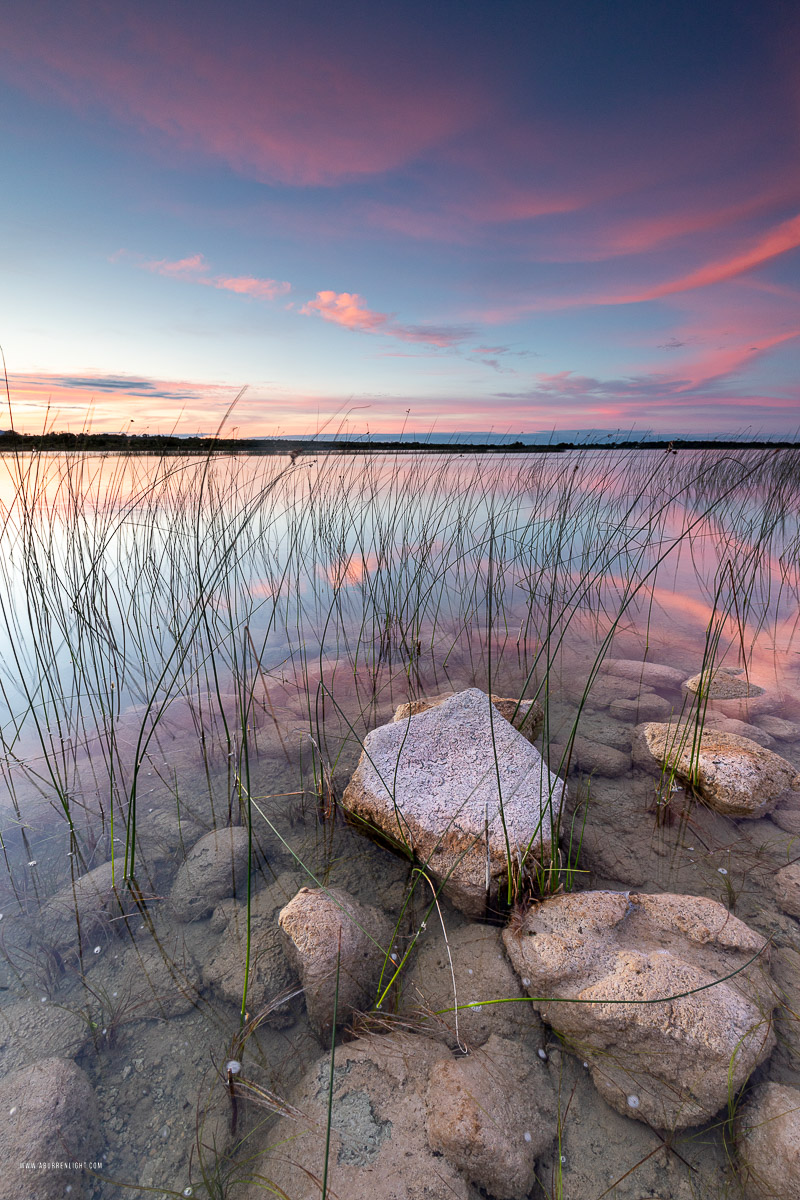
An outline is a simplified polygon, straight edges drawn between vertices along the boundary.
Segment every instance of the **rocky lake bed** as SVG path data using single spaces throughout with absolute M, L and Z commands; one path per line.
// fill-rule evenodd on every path
M 796 702 L 737 694 L 737 717 L 719 709 L 712 675 L 697 699 L 688 673 L 655 661 L 609 659 L 588 685 L 576 663 L 545 711 L 473 687 L 400 706 L 366 736 L 358 761 L 343 769 L 339 811 L 252 814 L 257 869 L 247 876 L 249 829 L 189 803 L 179 820 L 157 796 L 140 819 L 139 899 L 132 898 L 106 861 L 43 896 L 37 922 L 4 912 L 0 1136 L 5 1161 L 89 1161 L 90 1169 L 15 1170 L 5 1176 L 3 1196 L 114 1195 L 121 1182 L 181 1194 L 321 1196 L 393 1198 L 659 1197 L 800 1195 L 800 911 L 795 824 L 800 821 L 800 751 Z M 247 1018 L 239 1020 L 249 939 Z M 277 760 L 266 755 L 259 767 L 275 785 Z M 581 734 L 570 741 L 576 703 L 582 707 Z M 722 675 L 726 694 L 741 676 Z
M 0 597 L 0 1197 L 5 1200 L 197 1197 L 213 1200 L 769 1200 L 800 1197 L 800 684 L 797 635 L 800 461 L 794 451 L 596 451 L 468 461 L 452 455 L 318 459 L 135 459 L 21 455 L 1 460 Z

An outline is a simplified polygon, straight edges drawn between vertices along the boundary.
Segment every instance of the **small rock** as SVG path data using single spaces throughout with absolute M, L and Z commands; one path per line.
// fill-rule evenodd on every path
M 584 737 L 578 736 L 574 738 L 569 760 L 571 769 L 591 773 L 595 773 L 610 778 L 622 776 L 631 769 L 631 755 L 593 741 Z M 566 762 L 567 747 L 551 743 L 549 750 L 549 763 L 554 770 L 562 770 L 561 764 Z
M 553 828 L 557 826 L 564 784 L 547 770 L 538 751 L 498 713 L 491 719 L 489 696 L 477 689 L 468 689 L 405 722 L 393 722 L 372 730 L 366 737 L 360 761 L 343 797 L 343 808 L 424 861 L 429 873 L 444 884 L 444 893 L 469 916 L 483 916 L 487 903 L 496 904 L 501 884 L 507 879 L 509 846 L 517 873 L 521 859 L 523 876 L 550 859 Z
M 652 694 L 652 689 L 648 686 L 641 684 L 636 680 L 629 680 L 599 672 L 590 684 L 585 678 L 566 678 L 561 687 L 566 699 L 575 704 L 582 705 L 591 709 L 607 709 L 613 701 L 621 699 L 633 699 L 643 694 Z
M 634 699 L 622 699 L 614 700 L 609 706 L 609 713 L 616 719 L 633 723 L 667 720 L 673 713 L 675 707 L 667 700 L 656 694 L 644 694 Z
M 83 1016 L 55 1004 L 42 1005 L 36 998 L 31 1000 L 20 1000 L 0 1005 L 0 1062 L 3 1072 L 8 1072 L 43 1058 L 61 1057 L 70 1058 L 78 1054 L 91 1040 L 91 1029 Z
M 241 825 L 212 830 L 195 844 L 177 874 L 170 895 L 171 902 L 178 918 L 183 921 L 193 921 L 209 916 L 218 901 L 236 894 L 237 889 L 246 884 L 248 867 L 248 830 Z
M 482 1048 L 465 1057 L 435 1062 L 431 1069 L 427 1093 L 427 1131 L 429 1145 L 472 1182 L 499 1200 L 525 1200 L 535 1183 L 535 1159 L 549 1147 L 554 1138 L 555 1099 L 546 1071 L 531 1051 L 525 1051 L 518 1042 L 492 1035 Z
M 159 862 L 171 859 L 178 855 L 184 857 L 202 835 L 203 830 L 199 822 L 187 812 L 177 811 L 173 808 L 168 810 L 157 809 L 152 812 L 146 812 L 137 816 L 137 848 L 141 847 L 149 861 Z
M 692 785 L 710 807 L 725 815 L 738 818 L 759 818 L 770 812 L 787 792 L 800 790 L 800 774 L 788 761 L 746 738 L 712 729 L 697 730 L 693 724 L 645 723 L 634 729 L 633 748 L 634 764 L 656 775 L 672 768 L 680 783 Z
M 270 1009 L 265 1021 L 271 1026 L 282 1027 L 293 1024 L 302 1006 L 299 995 L 286 999 L 298 986 L 298 979 L 288 960 L 278 920 L 280 910 L 297 891 L 296 877 L 290 872 L 252 897 L 250 919 L 250 973 L 248 982 L 247 1005 L 251 1012 L 260 1014 Z M 203 964 L 203 980 L 231 1005 L 240 1006 L 243 994 L 246 955 L 247 917 L 246 905 L 233 900 L 225 900 L 214 910 L 212 926 L 219 934 L 215 948 Z
M 654 662 L 623 659 L 604 659 L 601 666 L 602 671 L 628 680 L 639 681 L 644 685 L 653 688 L 677 689 L 681 687 L 685 677 L 682 671 L 674 667 Z
M 611 892 L 586 892 L 557 896 L 532 908 L 520 927 L 504 931 L 504 941 L 517 973 L 529 980 L 528 994 L 554 998 L 534 1003 L 542 1016 L 590 1066 L 594 1085 L 617 1112 L 665 1129 L 695 1125 L 713 1116 L 771 1052 L 775 1043 L 770 1017 L 774 1002 L 772 981 L 754 957 L 767 946 L 764 940 L 716 902 L 702 897 Z M 636 1107 L 629 1104 L 631 1094 L 640 1101 Z
M 198 1005 L 200 998 L 200 971 L 194 959 L 177 935 L 172 937 L 164 935 L 159 944 L 150 946 L 135 943 L 125 952 L 118 991 L 126 1000 L 127 1011 L 132 1017 L 152 1019 L 179 1016 L 189 1012 Z
M 785 1200 L 800 1200 L 800 1090 L 774 1082 L 766 1082 L 759 1087 L 738 1113 L 735 1126 L 738 1156 L 741 1164 L 739 1177 L 748 1200 L 764 1200 L 765 1196 Z
M 62 954 L 69 952 L 77 953 L 80 944 L 83 948 L 100 933 L 109 930 L 111 920 L 124 912 L 131 912 L 135 907 L 126 883 L 122 880 L 123 862 L 120 856 L 114 865 L 109 861 L 78 878 L 55 893 L 42 907 L 38 923 L 42 943 Z
M 776 741 L 767 731 L 757 725 L 709 711 L 706 715 L 705 728 L 712 729 L 722 732 L 730 733 L 747 738 L 757 744 L 767 748 L 774 748 Z
M 44 1059 L 6 1076 L 0 1084 L 0 1161 L 3 1165 L 3 1179 L 0 1191 L 4 1200 L 62 1200 L 67 1186 L 71 1185 L 70 1197 L 78 1199 L 84 1195 L 85 1172 L 65 1168 L 43 1169 L 25 1169 L 23 1164 L 86 1162 L 94 1157 L 100 1144 L 97 1103 L 93 1089 L 84 1071 L 69 1059 L 55 1057 Z
M 389 955 L 392 930 L 387 918 L 376 909 L 362 905 L 347 893 L 337 888 L 319 889 L 302 888 L 288 905 L 280 912 L 279 921 L 289 959 L 299 974 L 305 994 L 307 1012 L 312 1027 L 324 1041 L 330 1039 L 338 978 L 337 1026 L 343 1024 L 356 1012 L 369 1009 L 374 1002 L 378 981 Z M 391 978 L 387 970 L 386 983 Z
M 749 698 L 764 695 L 765 689 L 742 678 L 744 671 L 740 668 L 718 667 L 714 669 L 708 669 L 684 681 L 683 686 L 686 691 L 709 700 L 723 700 Z
M 775 739 L 782 741 L 800 742 L 800 724 L 771 714 L 764 714 L 754 717 L 755 724 Z
M 770 818 L 774 824 L 784 831 L 794 835 L 800 835 L 800 796 L 792 793 L 785 793 L 779 800 L 774 810 L 770 814 Z
M 471 1049 L 483 1045 L 492 1034 L 507 1037 L 518 1036 L 522 1029 L 537 1038 L 541 1030 L 541 1023 L 507 958 L 500 930 L 495 926 L 471 924 L 448 929 L 448 945 L 444 940 L 440 926 L 431 918 L 418 953 L 402 976 L 402 994 L 399 1010 L 402 1015 L 418 1014 L 425 1021 L 424 1032 L 430 1036 L 440 1034 L 453 1049 L 460 1044 Z M 521 999 L 519 1004 L 511 1003 L 472 1005 L 474 1001 L 516 998 Z M 447 1012 L 440 1016 L 432 1015 L 452 1007 L 456 1002 L 460 1006 L 458 1014 Z
M 773 891 L 778 906 L 786 913 L 800 919 L 800 861 L 788 865 L 777 871 L 772 880 Z

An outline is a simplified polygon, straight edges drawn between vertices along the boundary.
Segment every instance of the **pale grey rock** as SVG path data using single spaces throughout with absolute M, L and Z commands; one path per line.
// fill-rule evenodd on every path
M 535 1184 L 536 1160 L 554 1141 L 555 1098 L 545 1068 L 533 1050 L 492 1034 L 484 1046 L 467 1056 L 433 1063 L 427 1090 L 427 1132 L 430 1149 L 443 1155 L 460 1173 L 498 1200 L 526 1200 Z
M 747 1200 L 800 1200 L 800 1090 L 775 1082 L 766 1082 L 757 1088 L 737 1115 L 735 1130 L 741 1182 Z
M 619 892 L 587 892 L 557 896 L 532 908 L 519 928 L 506 930 L 503 938 L 516 971 L 527 978 L 529 995 L 549 998 L 535 1003 L 542 1016 L 590 1066 L 594 1084 L 616 1111 L 662 1128 L 682 1128 L 710 1119 L 770 1054 L 775 1044 L 771 1018 L 774 1003 L 773 984 L 764 964 L 766 941 L 715 901 L 700 897 Z
M 525 736 L 532 741 L 537 737 L 541 730 L 544 719 L 544 710 L 535 700 L 519 700 L 512 697 L 508 698 L 492 694 L 491 701 L 499 713 Z M 422 698 L 399 705 L 393 714 L 393 722 L 406 721 L 411 717 L 436 706 L 456 695 L 452 692 L 445 692 L 433 697 Z
M 425 1094 L 433 1065 L 451 1061 L 450 1051 L 441 1043 L 418 1035 L 365 1036 L 337 1048 L 333 1077 L 333 1093 L 328 1182 L 331 1196 L 354 1200 L 479 1200 L 479 1193 L 444 1156 L 435 1154 L 428 1144 Z M 280 1194 L 295 1200 L 320 1200 L 321 1165 L 324 1161 L 331 1057 L 327 1054 L 313 1064 L 298 1087 L 288 1094 L 295 1116 L 281 1118 L 271 1131 L 262 1162 L 255 1161 L 253 1176 L 264 1175 Z M 245 1194 L 245 1200 L 263 1200 L 263 1188 L 255 1182 Z
M 304 888 L 280 911 L 279 922 L 289 960 L 301 978 L 309 1020 L 313 1028 L 324 1041 L 330 1040 L 336 1004 L 336 1025 L 342 1025 L 356 1012 L 369 1010 L 375 1000 L 377 987 L 382 970 L 386 967 L 386 984 L 391 977 L 390 962 L 392 928 L 386 917 L 375 908 L 361 904 L 347 893 L 337 888 Z
M 609 659 L 603 659 L 601 670 L 606 673 L 626 679 L 636 681 L 647 687 L 668 689 L 672 690 L 680 688 L 685 678 L 684 672 L 674 667 L 659 663 L 629 659 Z
M 183 921 L 194 921 L 208 916 L 219 901 L 236 894 L 247 882 L 249 841 L 247 828 L 239 826 L 214 829 L 200 839 L 192 848 L 177 874 L 170 893 L 170 899 L 177 917 Z
M 673 714 L 675 706 L 666 699 L 654 693 L 644 694 L 634 699 L 620 699 L 612 701 L 608 710 L 611 716 L 621 721 L 636 723 L 667 720 Z
M 800 775 L 791 763 L 771 751 L 735 734 L 705 728 L 699 732 L 692 724 L 646 723 L 634 729 L 633 748 L 634 764 L 656 775 L 672 770 L 681 784 L 691 783 L 707 804 L 725 815 L 737 818 L 758 818 L 768 814 L 788 792 L 800 790 Z
M 525 856 L 521 874 L 533 873 L 537 863 L 550 861 L 552 827 L 557 825 L 564 783 L 548 771 L 538 751 L 496 711 L 491 720 L 489 696 L 477 689 L 469 689 L 410 719 L 381 726 L 367 735 L 360 761 L 343 797 L 343 807 L 373 830 L 388 837 L 423 861 L 432 878 L 444 883 L 444 893 L 469 916 L 483 915 L 486 904 L 496 904 L 500 883 L 506 879 L 508 846 L 518 872 L 520 856 Z
M 800 862 L 794 862 L 780 869 L 772 878 L 772 889 L 778 906 L 786 913 L 800 919 Z
M 483 1045 L 493 1033 L 506 1039 L 524 1034 L 533 1042 L 541 1040 L 541 1023 L 507 958 L 500 930 L 494 926 L 473 923 L 452 927 L 448 920 L 447 943 L 440 925 L 432 915 L 423 934 L 419 951 L 402 973 L 399 1011 L 402 1016 L 416 1017 L 425 1035 L 442 1037 L 454 1049 L 460 1045 L 470 1049 Z M 521 1002 L 494 1004 L 477 1002 L 516 998 Z M 458 1013 L 445 1011 L 459 1005 Z
M 22 1168 L 24 1163 L 47 1163 L 86 1162 L 95 1157 L 100 1143 L 97 1105 L 93 1089 L 85 1072 L 70 1059 L 53 1056 L 11 1073 L 0 1082 L 0 1161 L 3 1165 L 0 1193 L 2 1200 L 63 1200 L 68 1186 L 71 1200 L 83 1197 L 89 1189 L 86 1171 L 64 1168 L 30 1170 Z

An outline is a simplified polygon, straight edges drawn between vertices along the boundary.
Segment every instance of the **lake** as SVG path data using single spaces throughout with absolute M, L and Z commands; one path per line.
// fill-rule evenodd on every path
M 692 785 L 631 760 L 631 739 L 645 709 L 675 720 L 697 720 L 697 699 L 676 680 L 717 671 L 752 688 L 752 699 L 706 699 L 699 723 L 753 739 L 800 770 L 800 455 L 793 451 L 578 450 L 555 454 L 353 456 L 312 459 L 9 455 L 0 459 L 0 762 L 0 1061 L 4 1074 L 53 1055 L 74 1060 L 87 1076 L 98 1101 L 95 1165 L 64 1184 L 93 1197 L 163 1195 L 228 1196 L 270 1194 L 268 1146 L 306 1072 L 328 1049 L 311 1024 L 277 918 L 301 887 L 341 889 L 389 922 L 382 1007 L 358 1028 L 427 1038 L 438 1032 L 413 1001 L 423 964 L 436 949 L 454 983 L 461 967 L 449 950 L 524 920 L 534 883 L 522 873 L 475 920 L 453 907 L 410 858 L 349 824 L 340 805 L 368 732 L 389 722 L 399 704 L 471 689 L 540 705 L 543 719 L 534 744 L 569 787 L 554 833 L 560 852 L 537 882 L 550 895 L 599 890 L 705 896 L 771 940 L 777 1045 L 756 1078 L 800 1085 L 798 921 L 781 901 L 776 874 L 799 856 L 800 815 L 790 804 L 747 820 L 713 811 Z M 580 1056 L 521 1000 L 513 1036 L 534 1048 L 556 1099 L 550 1143 L 539 1155 L 531 1197 L 689 1197 L 738 1195 L 727 1110 L 705 1123 L 664 1133 L 616 1112 L 598 1093 Z M 672 667 L 659 682 L 615 663 Z M 212 846 L 212 865 L 192 851 L 203 838 Z M 342 1032 L 335 1053 L 346 1056 L 353 1034 Z M 333 1105 L 328 1119 L 339 1137 L 345 1127 Z M 322 1195 L 319 1179 L 303 1195 Z

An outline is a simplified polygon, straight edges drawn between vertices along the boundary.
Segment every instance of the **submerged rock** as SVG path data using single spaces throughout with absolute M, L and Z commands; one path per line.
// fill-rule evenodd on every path
M 544 711 L 537 701 L 500 697 L 492 693 L 490 698 L 494 706 L 500 714 L 531 741 L 535 739 L 541 730 L 544 719 Z M 398 706 L 393 715 L 393 722 L 406 721 L 413 716 L 437 706 L 453 697 L 457 693 L 447 692 L 434 697 L 418 699 Z
M 504 940 L 515 969 L 529 980 L 527 988 L 542 1016 L 589 1064 L 595 1086 L 616 1111 L 662 1128 L 678 1128 L 700 1123 L 713 1116 L 774 1048 L 772 981 L 757 957 L 767 943 L 717 902 L 700 897 L 609 892 L 586 892 L 555 897 L 534 907 L 519 928 L 505 930 Z
M 599 774 L 611 779 L 627 774 L 631 767 L 631 752 L 624 752 L 580 736 L 575 736 L 569 756 L 570 769 Z M 549 747 L 549 763 L 558 770 L 561 763 L 566 762 L 568 747 L 552 742 Z
M 800 742 L 800 724 L 771 714 L 764 714 L 754 717 L 755 724 L 771 736 L 779 741 Z
M 53 1003 L 42 1004 L 38 997 L 5 1003 L 0 1008 L 0 1073 L 4 1074 L 22 1066 L 43 1058 L 61 1057 L 68 1058 L 78 1054 L 91 1040 L 91 1029 L 87 1020 L 80 1014 Z
M 651 773 L 673 770 L 680 783 L 690 783 L 709 806 L 725 815 L 738 818 L 759 818 L 769 813 L 787 792 L 800 790 L 800 775 L 792 764 L 771 751 L 739 735 L 712 729 L 699 730 L 692 724 L 671 724 L 645 723 L 634 729 L 633 748 L 634 763 Z
M 770 814 L 771 821 L 784 831 L 794 835 L 800 835 L 800 793 L 788 792 L 779 798 L 775 808 Z
M 782 868 L 772 878 L 773 891 L 777 904 L 783 911 L 792 916 L 800 918 L 800 862 L 793 862 Z
M 479 1200 L 479 1193 L 443 1155 L 434 1153 L 428 1144 L 425 1094 L 431 1070 L 436 1063 L 452 1061 L 449 1050 L 439 1042 L 423 1037 L 407 1035 L 362 1037 L 337 1049 L 334 1068 L 328 1182 L 331 1195 L 347 1200 L 444 1200 Z M 327 1053 L 310 1068 L 300 1085 L 288 1097 L 296 1115 L 281 1118 L 272 1129 L 262 1162 L 255 1162 L 255 1173 L 269 1180 L 277 1194 L 296 1200 L 320 1200 L 325 1149 L 331 1061 Z M 246 1200 L 263 1200 L 263 1188 L 256 1182 L 246 1194 Z
M 674 711 L 674 705 L 659 695 L 654 694 L 642 694 L 638 698 L 614 700 L 609 706 L 609 714 L 618 720 L 636 723 L 651 721 L 662 721 L 668 719 Z
M 342 1025 L 356 1012 L 369 1009 L 374 1001 L 379 978 L 390 953 L 392 928 L 386 917 L 376 909 L 361 904 L 347 893 L 337 888 L 318 889 L 302 888 L 280 913 L 279 922 L 289 959 L 299 974 L 305 995 L 307 1012 L 312 1028 L 325 1040 L 330 1040 L 336 1003 L 336 1025 Z M 392 976 L 387 968 L 386 984 Z
M 629 680 L 640 681 L 643 685 L 654 688 L 679 689 L 684 681 L 684 673 L 677 668 L 659 663 L 629 659 L 608 659 L 603 660 L 601 667 L 603 672 Z
M 278 920 L 280 910 L 297 890 L 297 877 L 289 871 L 272 885 L 255 894 L 251 900 L 250 923 L 250 966 L 247 995 L 247 1008 L 253 1015 L 267 1012 L 266 1023 L 276 1028 L 293 1024 L 302 1006 L 300 997 L 292 994 L 298 987 L 297 972 L 290 966 Z M 204 961 L 202 969 L 203 980 L 231 1005 L 240 1006 L 243 996 L 247 955 L 247 905 L 233 900 L 225 900 L 216 907 L 210 925 L 218 936 L 213 950 Z
M 553 829 L 558 825 L 564 782 L 549 772 L 537 750 L 495 710 L 492 717 L 490 698 L 478 689 L 468 689 L 407 720 L 381 726 L 367 734 L 361 759 L 343 796 L 343 807 L 371 828 L 422 860 L 454 904 L 472 917 L 483 915 L 487 903 L 496 903 L 501 882 L 507 879 L 509 850 L 515 874 L 529 875 L 540 864 L 550 861 Z
M 210 914 L 218 901 L 234 895 L 247 882 L 249 833 L 243 826 L 231 826 L 213 830 L 200 839 L 192 848 L 177 874 L 170 893 L 170 900 L 178 918 L 183 921 L 192 921 L 204 918 Z
M 431 1068 L 427 1092 L 427 1131 L 429 1144 L 468 1179 L 499 1200 L 525 1200 L 535 1183 L 536 1159 L 549 1148 L 555 1137 L 555 1098 L 541 1060 L 518 1042 L 492 1035 L 483 1047 L 467 1056 L 437 1061 Z
M 707 669 L 684 681 L 683 686 L 687 692 L 708 700 L 730 700 L 755 697 L 765 695 L 765 689 L 752 683 L 747 678 L 743 678 L 744 668 L 717 667 L 712 669 Z
M 85 1172 L 79 1169 L 70 1169 L 66 1164 L 74 1162 L 84 1163 L 92 1159 L 99 1147 L 98 1112 L 94 1091 L 84 1071 L 69 1059 L 55 1057 L 42 1060 L 6 1076 L 0 1084 L 0 1161 L 3 1165 L 3 1180 L 0 1191 L 4 1200 L 61 1200 L 67 1194 L 74 1200 L 84 1195 Z M 40 1164 L 65 1164 L 46 1168 Z
M 774 1082 L 767 1082 L 759 1087 L 738 1114 L 735 1127 L 738 1156 L 740 1161 L 740 1178 L 747 1200 L 800 1200 L 800 1090 Z
M 731 733 L 748 739 L 764 747 L 771 749 L 776 745 L 775 739 L 765 730 L 757 725 L 721 714 L 708 711 L 705 717 L 704 727 L 722 732 Z
M 402 1016 L 415 1015 L 424 1022 L 423 1031 L 431 1036 L 440 1036 L 454 1049 L 460 1044 L 470 1049 L 483 1045 L 491 1035 L 516 1038 L 524 1031 L 533 1043 L 540 1040 L 542 1026 L 506 956 L 500 930 L 494 926 L 472 923 L 455 928 L 448 927 L 447 942 L 431 916 L 418 953 L 401 976 L 402 993 L 399 1009 Z M 478 1003 L 517 998 L 521 1003 Z M 443 1012 L 458 1004 L 459 1012 Z
M 565 698 L 572 703 L 592 709 L 608 709 L 613 702 L 623 699 L 634 699 L 640 696 L 650 696 L 654 694 L 652 688 L 636 679 L 627 679 L 599 671 L 590 682 L 585 675 L 565 678 L 562 685 L 562 690 Z
M 60 889 L 42 907 L 38 921 L 39 935 L 42 942 L 62 954 L 72 951 L 77 952 L 100 933 L 108 930 L 113 919 L 134 909 L 135 905 L 127 885 L 123 879 L 123 863 L 121 855 L 114 865 L 110 862 L 105 863 Z

